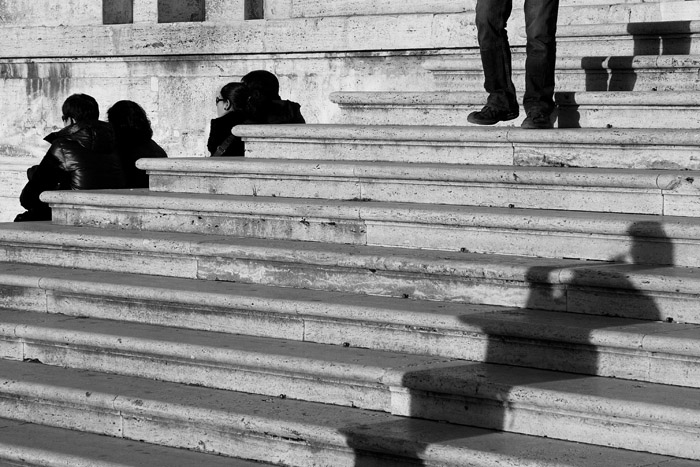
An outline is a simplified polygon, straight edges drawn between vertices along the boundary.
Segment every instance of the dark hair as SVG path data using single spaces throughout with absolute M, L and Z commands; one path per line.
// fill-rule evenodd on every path
M 260 122 L 264 122 L 271 106 L 272 101 L 281 99 L 279 95 L 279 81 L 275 75 L 265 70 L 255 70 L 245 75 L 241 80 L 246 85 L 250 91 L 250 95 L 247 108 L 251 120 Z
M 93 97 L 86 94 L 73 94 L 65 100 L 62 106 L 63 119 L 72 118 L 77 122 L 88 120 L 95 120 L 99 119 L 99 107 L 97 102 Z
M 257 91 L 269 100 L 280 100 L 279 91 L 279 82 L 276 76 L 271 72 L 264 70 L 255 70 L 245 75 L 241 80 L 251 91 Z
M 128 100 L 122 100 L 117 102 L 108 110 L 107 115 L 108 121 L 112 124 L 118 144 L 123 144 L 131 142 L 139 142 L 150 139 L 153 134 L 150 122 L 143 108 L 135 102 Z
M 240 82 L 230 82 L 222 87 L 220 91 L 222 98 L 230 102 L 233 109 L 242 111 L 246 109 L 250 94 L 248 89 L 244 83 Z

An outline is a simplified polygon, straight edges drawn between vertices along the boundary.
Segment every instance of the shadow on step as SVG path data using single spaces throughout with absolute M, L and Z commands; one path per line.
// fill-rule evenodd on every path
M 627 25 L 627 32 L 633 37 L 634 43 L 632 56 L 590 57 L 583 57 L 581 67 L 585 70 L 586 78 L 585 91 L 636 91 L 638 65 L 635 57 L 640 56 L 675 55 L 687 55 L 691 53 L 692 37 L 690 21 L 669 21 L 671 22 L 639 23 L 631 23 Z M 571 107 L 566 117 L 566 128 L 578 128 L 575 108 Z M 665 81 L 663 76 L 673 73 L 673 69 L 659 69 L 659 81 Z M 655 88 L 642 90 L 657 90 Z
M 586 417 L 586 401 L 581 410 L 584 418 L 577 417 L 577 401 L 585 401 L 587 394 L 608 394 L 603 388 L 605 380 L 594 375 L 609 374 L 611 369 L 589 337 L 599 329 L 582 320 L 573 332 L 586 344 L 567 345 L 565 337 L 553 336 L 545 352 L 540 350 L 528 356 L 528 345 L 514 345 L 497 322 L 466 314 L 461 321 L 480 327 L 488 336 L 482 362 L 462 361 L 406 373 L 399 388 L 392 393 L 392 412 L 410 417 L 394 423 L 348 427 L 345 431 L 348 445 L 356 451 L 356 467 L 407 465 L 428 465 L 440 458 L 441 447 L 434 444 L 448 444 L 453 449 L 475 452 L 490 451 L 506 457 L 526 455 L 514 448 L 498 444 L 506 442 L 482 429 L 520 433 L 590 443 L 600 439 L 600 445 L 617 436 L 605 427 L 605 422 L 599 427 L 580 435 L 578 428 Z M 639 263 L 638 271 L 653 269 L 647 262 L 663 265 L 673 264 L 673 246 L 658 222 L 639 222 L 630 226 L 628 232 L 632 239 L 630 250 L 619 255 L 618 262 Z M 567 302 L 568 283 L 561 284 L 561 271 L 567 271 L 566 282 L 577 284 L 577 268 L 559 268 L 537 267 L 528 271 L 527 278 L 530 285 L 530 293 L 525 309 L 515 310 L 527 320 L 528 309 L 561 309 L 561 304 Z M 621 273 L 615 280 L 614 287 L 625 288 L 629 299 L 623 302 L 630 309 L 618 314 L 629 316 L 631 311 L 644 320 L 658 320 L 660 315 L 653 298 L 634 288 L 628 278 Z M 387 459 L 377 460 L 367 452 L 391 452 L 402 453 L 404 458 L 399 461 Z M 615 376 L 624 378 L 625 364 L 617 362 Z M 650 248 L 646 236 L 658 239 L 657 248 Z M 457 424 L 427 424 L 424 419 L 445 421 Z M 615 309 L 596 310 L 595 314 L 617 314 Z M 570 410 L 572 414 L 562 417 L 557 412 Z M 595 270 L 600 270 L 601 263 L 596 263 Z M 617 321 L 616 328 L 626 325 Z M 628 325 L 638 324 L 637 319 Z

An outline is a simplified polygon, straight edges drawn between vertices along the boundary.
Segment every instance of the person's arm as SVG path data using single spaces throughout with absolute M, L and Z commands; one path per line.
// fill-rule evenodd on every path
M 59 189 L 64 178 L 63 173 L 60 154 L 61 150 L 55 143 L 51 147 L 38 166 L 34 166 L 28 170 L 28 175 L 29 179 L 22 191 L 20 195 L 20 204 L 29 211 L 50 209 L 48 205 L 39 199 L 39 195 L 44 191 L 54 190 Z

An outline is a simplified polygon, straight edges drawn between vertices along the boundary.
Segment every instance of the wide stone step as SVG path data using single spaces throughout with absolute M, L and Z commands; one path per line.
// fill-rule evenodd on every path
M 33 58 L 65 56 L 68 50 L 73 57 L 199 55 L 202 49 L 202 41 L 183 41 L 182 37 L 206 38 L 207 54 L 307 53 L 335 51 L 436 49 L 445 48 L 477 48 L 477 37 L 473 11 L 461 13 L 440 13 L 392 14 L 357 16 L 327 16 L 321 21 L 317 18 L 299 18 L 262 21 L 243 21 L 231 22 L 135 23 L 122 33 L 134 40 L 115 40 L 113 26 L 3 27 L 8 41 L 3 52 L 5 58 L 27 58 L 25 43 L 36 42 L 31 52 Z M 698 1 L 676 2 L 687 7 L 670 16 L 662 14 L 658 3 L 631 7 L 643 10 L 638 22 L 629 22 L 629 7 L 597 6 L 584 16 L 577 8 L 571 8 L 570 21 L 563 20 L 557 31 L 557 51 L 563 55 L 625 55 L 700 54 L 700 22 L 692 10 Z M 519 32 L 511 35 L 513 46 L 524 46 L 523 15 L 515 13 L 509 27 Z M 651 18 L 657 18 L 657 22 L 647 22 Z
M 623 22 L 666 21 L 700 19 L 700 2 L 694 1 L 678 2 L 680 1 L 643 2 L 624 0 L 611 4 L 602 0 L 561 0 L 559 10 L 559 24 L 567 24 L 571 22 Z M 310 17 L 353 16 L 387 14 L 393 15 L 415 13 L 453 13 L 475 11 L 476 0 L 469 0 L 457 2 L 453 0 L 439 0 L 428 3 L 420 0 L 395 0 L 385 1 L 378 5 L 373 5 L 360 0 L 337 0 L 331 3 L 320 0 L 296 0 L 290 5 L 288 13 L 290 17 Z M 523 0 L 515 0 L 513 4 L 514 11 L 513 16 L 522 16 Z
M 700 147 L 700 133 L 691 129 L 584 129 L 528 130 L 514 127 L 448 126 L 418 126 L 336 125 L 308 124 L 304 125 L 241 125 L 234 127 L 233 133 L 244 138 L 247 157 L 265 159 L 368 161 L 424 163 L 524 166 L 587 167 L 646 169 L 700 170 L 697 154 Z
M 189 467 L 196 466 L 219 467 L 266 467 L 270 464 L 200 453 L 193 450 L 177 449 L 142 442 L 47 426 L 0 418 L 0 466 L 79 467 L 141 467 L 145 466 L 164 467 Z
M 118 347 L 117 353 L 124 354 L 132 341 L 114 339 L 111 333 L 118 328 L 135 339 L 136 331 L 161 326 L 181 328 L 170 332 L 157 327 L 152 338 L 206 346 L 215 345 L 218 339 L 223 347 L 239 347 L 240 340 L 256 344 L 274 338 L 339 346 L 418 354 L 619 378 L 700 388 L 700 337 L 698 326 L 494 306 L 431 302 L 306 290 L 81 270 L 4 263 L 0 280 L 5 338 L 2 355 L 16 359 L 38 359 L 44 363 L 66 357 L 59 351 L 47 352 L 38 346 Z M 77 332 L 67 332 L 77 326 L 87 332 L 97 332 L 98 327 L 87 324 L 86 317 L 124 321 L 105 328 L 106 338 L 92 335 L 86 340 Z M 149 352 L 173 351 L 176 346 L 139 344 Z M 71 365 L 106 365 L 102 358 L 77 362 L 73 357 Z M 200 359 L 220 353 L 198 350 L 195 345 L 189 352 Z M 153 378 L 166 373 L 149 365 L 138 367 L 141 372 L 154 370 Z M 197 344 L 202 331 L 216 331 L 203 343 Z M 53 330 L 42 331 L 46 323 L 56 323 Z M 213 376 L 210 385 L 225 384 Z M 25 310 L 13 319 L 13 309 Z M 273 346 L 257 346 L 271 352 Z M 179 364 L 190 362 L 188 355 Z M 140 328 L 126 323 L 142 323 Z M 65 316 L 79 317 L 77 322 Z M 46 313 L 60 317 L 51 319 Z
M 700 92 L 682 92 L 675 91 L 661 92 L 556 92 L 555 99 L 557 106 L 555 128 L 696 128 L 700 127 Z M 341 107 L 340 121 L 347 124 L 399 125 L 408 122 L 415 125 L 433 125 L 462 126 L 469 125 L 467 118 L 470 112 L 480 110 L 486 102 L 487 94 L 479 92 L 337 92 L 331 94 L 330 99 Z M 519 126 L 525 118 L 525 112 L 522 108 L 519 118 L 506 122 L 499 122 L 499 126 Z M 517 98 L 522 103 L 522 95 Z
M 537 456 L 533 465 L 547 465 L 547 458 L 563 447 L 577 450 L 568 443 L 490 432 L 466 426 L 400 417 L 390 414 L 260 395 L 212 389 L 19 362 L 2 361 L 1 365 L 0 415 L 15 419 L 148 442 L 270 462 L 283 462 L 293 465 L 315 465 L 354 466 L 364 458 L 392 461 L 380 465 L 405 465 L 411 459 L 420 459 L 429 464 L 462 465 L 478 454 L 482 458 L 492 451 L 490 462 L 505 462 L 510 455 L 519 453 L 518 466 L 525 457 L 524 444 L 530 449 L 538 445 L 546 454 Z M 467 417 L 504 429 L 539 435 L 551 432 L 559 437 L 592 438 L 607 446 L 625 444 L 632 450 L 696 459 L 700 456 L 697 427 L 698 400 L 693 389 L 634 383 L 636 387 L 618 388 L 620 380 L 584 378 L 554 373 L 549 379 L 527 378 L 516 372 L 508 375 L 501 366 L 485 376 L 476 369 L 470 390 L 505 399 L 488 408 L 467 397 L 458 402 L 462 413 L 473 410 Z M 458 369 L 447 367 L 406 374 L 405 381 L 412 389 L 397 395 L 408 414 L 419 418 L 422 414 L 424 401 L 421 395 L 425 385 L 452 372 L 465 374 Z M 566 388 L 567 394 L 581 394 L 579 407 L 587 406 L 585 412 L 577 414 L 566 399 L 557 401 L 558 388 Z M 590 459 L 591 449 L 608 462 L 614 459 L 600 452 L 605 448 L 579 445 L 576 457 Z M 644 397 L 658 389 L 669 391 L 666 404 L 657 407 Z M 541 405 L 547 399 L 557 412 L 548 416 Z M 565 425 L 567 417 L 571 420 L 569 428 L 555 433 L 552 427 Z M 502 443 L 496 451 L 490 443 L 492 436 Z M 633 459 L 641 454 L 625 452 Z M 446 415 L 455 408 L 445 407 Z M 612 425 L 607 416 L 615 417 Z
M 159 192 L 231 195 L 248 195 L 264 197 L 313 198 L 336 200 L 356 200 L 405 203 L 410 202 L 491 207 L 538 208 L 565 210 L 612 212 L 682 216 L 700 216 L 699 193 L 694 180 L 700 180 L 700 172 L 687 171 L 496 166 L 416 163 L 399 163 L 327 161 L 238 158 L 163 158 L 140 160 L 136 165 L 148 171 L 150 190 Z
M 589 24 L 662 22 L 700 20 L 700 1 L 673 1 L 651 2 L 621 1 L 614 4 L 605 3 L 600 0 L 563 0 L 559 5 L 558 23 L 559 29 L 569 25 Z M 377 15 L 438 14 L 452 14 L 463 13 L 469 16 L 468 24 L 473 24 L 473 16 L 476 4 L 475 0 L 456 2 L 449 0 L 427 3 L 416 0 L 402 1 L 395 0 L 384 2 L 379 6 L 356 0 L 343 0 L 330 3 L 317 0 L 306 0 L 301 2 L 296 1 L 289 5 L 267 8 L 267 18 L 271 19 L 328 17 L 371 17 Z M 524 28 L 523 0 L 516 0 L 513 4 L 514 11 L 509 21 L 509 30 Z
M 420 299 L 522 307 L 556 311 L 695 323 L 700 323 L 700 301 L 696 298 L 700 280 L 700 269 L 592 262 L 579 260 L 487 255 L 469 253 L 276 240 L 193 234 L 151 232 L 146 236 L 140 231 L 58 226 L 35 221 L 32 225 L 0 224 L 0 261 L 199 279 Z M 646 254 L 635 249 L 635 255 Z
M 700 218 L 632 214 L 440 205 L 247 196 L 152 192 L 143 190 L 52 191 L 41 196 L 52 206 L 52 216 L 54 224 L 148 231 L 191 233 L 272 239 L 469 252 L 476 253 L 612 261 L 629 259 L 637 264 L 695 266 L 700 262 Z
M 579 92 L 624 91 L 652 92 L 659 91 L 696 91 L 700 83 L 700 56 L 685 54 L 673 55 L 583 56 L 579 54 L 557 55 L 556 76 L 557 89 Z M 484 75 L 481 61 L 477 53 L 472 55 L 444 57 L 426 60 L 423 66 L 431 72 L 438 89 L 453 91 L 476 91 L 483 92 Z M 513 78 L 516 89 L 524 90 L 525 55 L 519 51 L 512 56 Z
M 568 56 L 666 55 L 700 55 L 700 21 L 691 17 L 687 19 L 679 19 L 670 21 L 620 22 L 603 22 L 591 24 L 570 24 L 557 28 L 557 54 Z M 518 28 L 518 39 L 513 40 L 514 44 L 524 42 L 525 33 L 524 28 Z

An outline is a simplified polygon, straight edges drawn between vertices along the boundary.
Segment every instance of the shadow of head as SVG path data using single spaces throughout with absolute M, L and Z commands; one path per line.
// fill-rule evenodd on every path
M 627 231 L 632 241 L 629 253 L 629 258 L 631 262 L 636 264 L 659 265 L 670 265 L 674 263 L 674 247 L 672 241 L 667 236 L 661 223 L 653 221 L 641 221 L 631 224 Z

